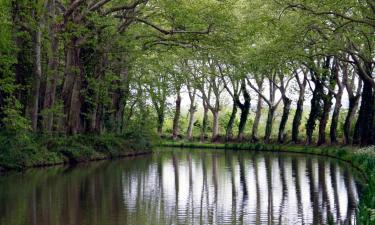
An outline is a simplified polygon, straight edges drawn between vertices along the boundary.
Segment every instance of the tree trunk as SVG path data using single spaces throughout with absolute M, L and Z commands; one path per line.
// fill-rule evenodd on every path
M 296 76 L 299 87 L 299 96 L 295 113 L 292 124 L 292 142 L 297 143 L 300 141 L 298 140 L 299 134 L 299 129 L 300 127 L 303 114 L 303 110 L 305 97 L 305 94 L 307 82 L 307 71 L 303 70 L 304 76 L 302 82 L 300 80 L 298 76 L 298 73 L 296 73 Z
M 273 123 L 274 115 L 276 108 L 274 106 L 270 106 L 268 112 L 268 114 L 266 123 L 265 138 L 264 136 L 265 143 L 269 143 L 270 141 L 271 136 L 272 132 Z
M 208 108 L 204 103 L 203 109 L 204 107 L 204 112 L 203 117 L 201 131 L 201 142 L 204 142 L 205 140 L 206 135 L 206 131 L 208 120 Z
M 279 128 L 278 137 L 278 142 L 280 143 L 284 143 L 285 139 L 285 130 L 286 124 L 288 120 L 290 109 L 292 101 L 292 100 L 285 96 L 283 96 L 283 104 L 284 104 L 282 117 L 281 120 Z
M 219 111 L 212 110 L 213 118 L 212 136 L 212 141 L 216 141 L 218 139 L 219 131 Z
M 334 111 L 332 115 L 330 130 L 330 136 L 331 144 L 337 144 L 337 128 L 339 119 L 340 111 L 342 106 L 341 101 L 343 93 L 342 89 L 340 89 L 335 98 L 336 100 L 334 108 Z
M 374 111 L 374 92 L 372 87 L 370 83 L 364 80 L 363 82 L 364 82 L 362 94 L 362 99 L 359 114 L 357 121 L 353 138 L 353 143 L 356 144 L 364 145 L 368 145 L 372 143 L 372 136 L 371 138 L 372 131 L 372 127 Z
M 313 96 L 311 100 L 311 108 L 308 120 L 307 119 L 306 130 L 306 144 L 308 145 L 312 144 L 312 139 L 314 130 L 316 125 L 316 121 L 321 113 L 321 96 L 323 93 L 323 89 L 322 85 L 319 81 L 315 81 L 315 88 L 313 92 Z
M 297 143 L 298 143 L 299 129 L 299 127 L 301 123 L 303 112 L 303 105 L 304 101 L 303 97 L 300 96 L 299 100 L 297 102 L 297 106 L 293 121 L 292 130 L 292 142 Z
M 235 102 L 235 99 L 233 102 L 232 110 L 226 129 L 226 141 L 234 140 L 233 139 L 233 128 L 237 112 L 237 106 Z
M 241 112 L 238 130 L 238 140 L 241 141 L 244 139 L 244 133 L 248 116 L 249 115 L 251 100 L 250 96 L 246 89 L 245 81 L 243 80 L 241 87 L 244 100 L 244 103 L 239 105 Z
M 360 95 L 358 95 L 349 98 L 349 107 L 348 111 L 344 124 L 344 141 L 346 145 L 348 145 L 352 144 L 352 142 L 351 131 L 354 118 L 358 108 L 360 97 Z
M 258 131 L 259 123 L 261 118 L 262 112 L 262 106 L 263 100 L 261 96 L 259 95 L 258 94 L 258 99 L 256 113 L 254 120 L 253 126 L 252 129 L 252 134 L 251 141 L 255 143 L 256 142 L 259 140 L 258 137 Z
M 80 109 L 81 105 L 80 96 L 81 78 L 79 62 L 79 57 L 80 49 L 76 45 L 76 41 L 73 37 L 69 46 L 67 46 L 66 61 L 65 78 L 63 86 L 62 95 L 64 106 L 65 119 L 65 123 L 64 127 L 67 134 L 73 134 L 77 133 L 80 126 Z
M 81 128 L 81 110 L 82 102 L 81 95 L 82 79 L 81 75 L 79 75 L 75 77 L 74 82 L 72 93 L 71 102 L 69 113 L 68 122 L 68 134 L 70 134 L 74 135 L 80 132 Z
M 320 118 L 319 129 L 318 140 L 317 145 L 321 145 L 326 143 L 326 126 L 328 122 L 329 117 L 329 113 L 332 105 L 332 95 L 329 94 L 323 97 L 324 104 L 322 114 Z
M 246 124 L 250 109 L 250 100 L 249 102 L 245 102 L 244 106 L 241 106 L 240 108 L 241 112 L 239 124 L 238 129 L 238 135 L 237 139 L 240 141 L 242 141 L 244 139 L 245 135 L 245 130 Z
M 43 102 L 43 108 L 44 112 L 42 120 L 43 131 L 48 133 L 52 132 L 54 116 L 53 109 L 55 102 L 56 90 L 58 75 L 58 40 L 57 35 L 53 28 L 53 24 L 50 24 L 49 28 L 50 44 L 50 53 L 48 61 L 48 72 L 46 78 L 46 83 L 45 94 Z M 51 21 L 55 21 L 56 15 L 56 5 L 55 0 L 51 0 L 49 5 L 49 9 Z
M 96 93 L 95 94 L 93 97 L 95 103 L 96 103 L 93 109 L 91 114 L 91 118 L 90 123 L 88 128 L 89 130 L 89 132 L 95 133 L 99 133 L 99 130 L 96 128 L 98 128 L 97 123 L 98 116 L 100 104 L 99 101 L 99 95 L 100 94 Z
M 103 104 L 104 103 L 99 103 L 98 106 L 98 113 L 95 115 L 97 115 L 96 122 L 96 126 L 95 130 L 96 130 L 98 134 L 103 134 L 101 133 L 105 132 L 104 120 L 105 114 L 105 108 Z
M 181 97 L 179 92 L 178 92 L 176 100 L 176 104 L 175 113 L 173 121 L 173 127 L 172 136 L 175 141 L 178 137 L 179 133 L 179 123 L 181 111 Z
M 158 120 L 157 121 L 157 132 L 159 136 L 162 136 L 163 132 L 164 116 L 164 112 L 157 112 L 158 116 L 157 114 L 158 119 L 157 117 Z
M 32 100 L 30 103 L 31 104 L 30 111 L 30 116 L 32 124 L 32 128 L 35 133 L 37 130 L 38 120 L 39 100 L 40 84 L 42 75 L 41 54 L 41 34 L 42 36 L 40 25 L 39 23 L 36 31 L 35 34 L 35 47 L 34 45 L 35 49 L 34 48 L 35 54 L 35 60 L 34 64 L 35 68 L 34 74 L 35 73 L 34 81 L 31 94 Z
M 187 136 L 189 140 L 192 140 L 193 138 L 193 133 L 194 117 L 194 113 L 195 115 L 196 108 L 194 104 L 194 100 L 192 100 L 190 104 L 189 113 L 189 119 L 187 132 Z
M 51 73 L 47 75 L 46 88 L 45 95 L 43 105 L 43 109 L 47 111 L 44 112 L 43 119 L 43 128 L 44 132 L 49 133 L 52 131 L 54 116 L 53 109 L 55 104 L 56 90 L 58 75 L 58 40 L 55 33 L 52 31 L 50 31 L 51 41 L 51 55 L 49 59 L 48 71 Z

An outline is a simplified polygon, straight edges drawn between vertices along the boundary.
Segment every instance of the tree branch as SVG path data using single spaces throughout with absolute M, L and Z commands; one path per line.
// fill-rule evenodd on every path
M 258 93 L 261 98 L 265 100 L 265 101 L 269 106 L 270 107 L 272 106 L 271 102 L 263 95 L 264 94 L 260 92 L 251 82 L 249 78 L 246 78 L 250 87 L 256 92 Z

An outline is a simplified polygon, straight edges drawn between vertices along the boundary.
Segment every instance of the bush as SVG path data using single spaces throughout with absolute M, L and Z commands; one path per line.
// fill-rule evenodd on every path
M 132 154 L 142 151 L 149 151 L 151 148 L 151 138 L 140 132 L 132 132 L 125 135 L 116 135 L 112 134 L 96 135 L 57 136 L 35 135 L 30 134 L 22 138 L 14 134 L 8 133 L 0 133 L 0 166 L 4 169 L 22 169 L 26 167 L 51 165 L 65 163 L 75 163 L 108 158 L 113 158 L 125 155 Z

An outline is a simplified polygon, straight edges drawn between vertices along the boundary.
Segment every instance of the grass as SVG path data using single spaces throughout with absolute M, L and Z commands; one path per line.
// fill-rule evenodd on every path
M 327 146 L 329 147 L 318 147 L 298 145 L 262 144 L 264 143 L 205 143 L 181 141 L 164 141 L 159 144 L 165 147 L 197 148 L 221 149 L 236 150 L 266 151 L 285 152 L 310 154 L 314 154 L 336 158 L 348 162 L 362 173 L 367 183 L 364 186 L 364 192 L 363 192 L 360 200 L 357 220 L 358 224 L 369 225 L 375 225 L 375 146 L 360 149 L 349 147 Z

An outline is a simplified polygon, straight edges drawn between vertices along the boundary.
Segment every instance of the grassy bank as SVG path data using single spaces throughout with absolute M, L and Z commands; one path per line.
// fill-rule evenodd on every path
M 121 136 L 112 134 L 98 135 L 55 136 L 36 135 L 28 136 L 23 136 L 4 134 L 0 134 L 0 170 L 9 170 L 16 169 L 20 170 L 25 168 L 32 167 L 45 166 L 63 164 L 68 164 L 121 157 L 141 154 L 146 153 L 151 151 L 151 139 L 147 137 L 142 137 L 130 134 Z
M 296 145 L 289 145 L 267 144 L 258 143 L 254 144 L 248 143 L 210 143 L 188 142 L 181 141 L 177 142 L 169 141 L 164 141 L 159 145 L 166 147 L 197 148 L 219 149 L 236 150 L 267 151 L 296 153 L 313 154 L 332 157 L 348 162 L 354 167 L 361 171 L 366 181 L 364 185 L 364 191 L 361 197 L 359 207 L 358 220 L 358 224 L 369 225 L 375 224 L 375 146 L 359 149 L 344 147 L 319 147 Z

